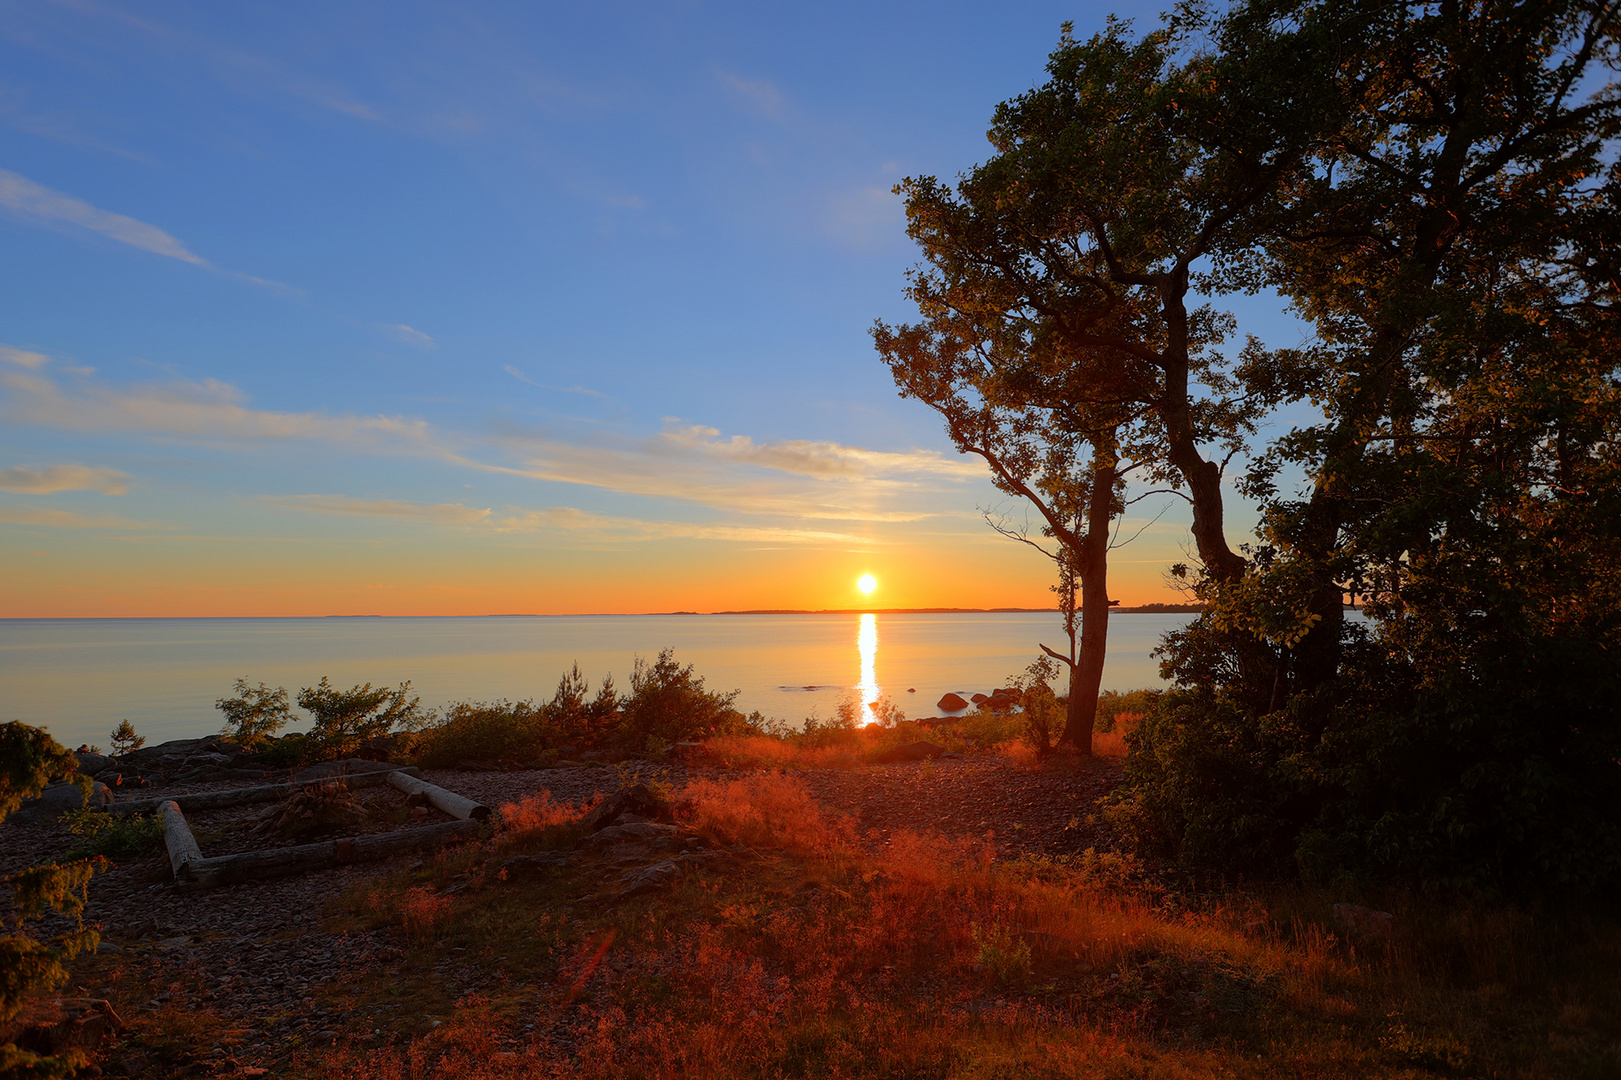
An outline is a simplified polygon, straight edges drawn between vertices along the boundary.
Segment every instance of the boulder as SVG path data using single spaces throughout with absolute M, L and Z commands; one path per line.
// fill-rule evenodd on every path
M 990 700 L 989 696 L 982 693 L 976 693 L 971 696 L 972 703 L 976 705 L 980 705 Z
M 66 811 L 87 805 L 84 793 L 77 783 L 64 782 L 48 786 L 39 796 L 24 801 L 19 808 L 6 818 L 7 822 L 41 823 L 55 821 Z M 113 795 L 107 785 L 97 782 L 92 782 L 88 805 L 98 809 L 103 808 L 114 801 Z
M 75 751 L 74 755 L 78 762 L 78 770 L 81 775 L 92 776 L 115 764 L 114 759 L 110 757 L 89 751 Z
M 622 814 L 630 813 L 649 818 L 668 817 L 669 809 L 643 784 L 636 784 L 631 787 L 609 796 L 584 816 L 583 821 L 588 833 L 595 833 L 609 826 Z
M 894 747 L 878 752 L 870 759 L 873 763 L 882 764 L 916 761 L 940 757 L 946 753 L 945 749 L 935 744 L 924 741 L 919 741 Z
M 1351 940 L 1362 942 L 1384 942 L 1390 939 L 1394 930 L 1394 916 L 1390 913 L 1348 903 L 1338 903 L 1333 906 L 1335 920 Z
M 937 703 L 937 708 L 946 712 L 954 712 L 968 708 L 969 702 L 955 693 L 947 693 Z
M 321 763 L 306 768 L 292 777 L 293 781 L 304 782 L 331 779 L 354 774 L 395 771 L 400 767 L 384 762 L 372 761 L 360 758 L 350 758 L 341 760 Z
M 676 860 L 666 860 L 655 864 L 627 871 L 619 880 L 619 888 L 612 898 L 621 901 L 669 888 L 679 881 L 681 874 L 681 866 Z

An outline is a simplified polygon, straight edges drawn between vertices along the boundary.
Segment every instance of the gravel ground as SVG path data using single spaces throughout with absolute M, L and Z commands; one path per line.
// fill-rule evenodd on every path
M 375 975 L 403 957 L 395 929 L 337 935 L 322 930 L 316 914 L 327 901 L 353 885 L 397 871 L 398 861 L 343 867 L 293 878 L 206 890 L 177 889 L 171 882 L 165 856 L 122 862 L 90 884 L 86 920 L 102 925 L 105 952 L 136 961 L 144 973 L 238 1024 L 243 1042 L 230 1050 L 247 1061 L 264 1060 L 292 1035 L 317 1042 L 329 1038 L 345 1017 L 321 1009 L 315 991 L 321 984 Z M 1088 819 L 1093 803 L 1119 783 L 1120 763 L 1106 759 L 1030 770 L 1000 756 L 798 772 L 816 799 L 829 808 L 854 815 L 862 840 L 877 848 L 899 828 L 992 839 L 1003 857 L 1074 852 L 1100 843 Z M 724 777 L 737 774 L 693 766 L 632 764 L 615 769 L 592 767 L 510 772 L 424 771 L 426 780 L 494 807 L 547 789 L 556 801 L 579 805 L 619 788 L 622 776 L 638 770 L 678 785 L 690 776 Z M 63 856 L 73 840 L 60 825 L 11 823 L 0 826 L 0 875 Z M 228 838 L 263 807 L 197 813 L 193 818 L 203 846 L 205 857 L 242 846 Z M 242 782 L 141 790 L 140 798 L 252 784 Z M 171 991 L 160 990 L 146 1005 L 160 1007 Z

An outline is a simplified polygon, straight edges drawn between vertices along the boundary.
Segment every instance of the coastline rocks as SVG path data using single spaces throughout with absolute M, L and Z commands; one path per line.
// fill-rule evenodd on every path
M 93 776 L 115 764 L 114 758 L 89 751 L 81 751 L 75 750 L 74 755 L 78 763 L 78 773 L 87 776 Z
M 937 708 L 948 713 L 968 708 L 969 702 L 955 693 L 947 693 L 937 703 Z
M 76 783 L 62 782 L 47 787 L 39 796 L 24 801 L 19 808 L 6 818 L 6 822 L 44 823 L 57 820 L 63 813 L 87 805 L 83 790 Z M 113 794 L 105 784 L 93 781 L 88 803 L 91 807 L 101 809 L 114 801 Z
M 638 783 L 631 787 L 610 795 L 586 814 L 582 821 L 588 833 L 595 833 L 603 830 L 614 823 L 620 816 L 628 813 L 647 818 L 668 817 L 669 810 L 645 785 Z

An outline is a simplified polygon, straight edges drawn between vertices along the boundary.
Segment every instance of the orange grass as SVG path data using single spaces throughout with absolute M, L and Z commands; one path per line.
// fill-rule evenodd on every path
M 419 942 L 429 940 L 451 911 L 451 901 L 446 897 L 436 894 L 428 888 L 418 886 L 407 889 L 398 903 L 399 915 L 404 932 L 408 940 Z
M 849 746 L 815 746 L 762 736 L 719 736 L 704 742 L 705 751 L 718 765 L 734 769 L 842 768 L 853 768 L 862 763 L 857 751 Z
M 503 1002 L 466 997 L 440 1029 L 397 1044 L 310 1051 L 287 1075 L 342 1075 L 347 1080 L 539 1077 L 607 1078 L 1150 1076 L 1352 1077 L 1412 1074 L 1411 1063 L 1470 1053 L 1464 1042 L 1397 1013 L 1421 1008 L 1429 983 L 1399 949 L 1361 957 L 1316 920 L 1275 916 L 1259 900 L 1239 894 L 1187 904 L 1149 886 L 1131 858 L 1105 854 L 999 862 L 988 842 L 901 831 L 874 855 L 858 851 L 851 821 L 822 811 L 798 777 L 774 771 L 727 781 L 696 779 L 674 793 L 679 812 L 709 838 L 755 849 L 659 898 L 612 910 L 587 908 L 555 962 Z M 468 952 L 510 953 L 518 936 L 556 932 L 549 913 L 521 922 L 542 894 L 504 890 L 490 894 L 504 916 L 479 915 L 477 893 L 434 915 Z M 1457 955 L 1472 968 L 1507 977 L 1471 950 L 1501 926 L 1459 926 Z M 544 799 L 503 810 L 503 821 L 568 824 L 560 810 Z M 420 978 L 432 979 L 442 942 L 425 945 Z M 1591 1014 L 1565 1004 L 1569 1025 Z
M 701 833 L 729 842 L 799 853 L 824 853 L 854 845 L 854 825 L 848 818 L 828 812 L 812 798 L 802 781 L 781 771 L 754 774 L 730 781 L 695 779 L 676 792 L 675 803 L 684 818 Z

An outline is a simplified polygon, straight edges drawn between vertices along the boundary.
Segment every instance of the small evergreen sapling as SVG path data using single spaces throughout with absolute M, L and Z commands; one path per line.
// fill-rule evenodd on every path
M 110 734 L 110 741 L 114 757 L 120 757 L 139 749 L 145 744 L 146 740 L 144 736 L 138 735 L 128 719 L 123 719 L 120 723 Z

